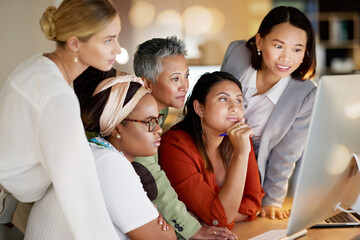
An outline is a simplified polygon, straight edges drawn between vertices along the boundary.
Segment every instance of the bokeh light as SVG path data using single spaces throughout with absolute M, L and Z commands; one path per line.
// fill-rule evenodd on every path
M 210 8 L 208 9 L 212 16 L 213 20 L 211 25 L 210 28 L 207 33 L 210 34 L 215 34 L 221 31 L 223 28 L 225 24 L 225 17 L 224 15 L 219 9 L 215 8 Z
M 127 63 L 129 60 L 129 56 L 128 52 L 125 48 L 121 48 L 121 54 L 117 54 L 116 57 L 116 61 L 117 63 L 122 65 Z
M 184 11 L 183 16 L 183 26 L 185 31 L 191 34 L 196 35 L 201 35 L 207 32 L 210 28 L 213 22 L 213 18 L 212 15 L 209 10 L 203 7 L 198 5 L 194 5 L 194 6 L 188 8 Z
M 151 4 L 147 2 L 138 2 L 132 6 L 129 12 L 129 20 L 132 25 L 136 27 L 145 27 L 149 25 L 154 21 L 155 15 L 155 7 Z
M 156 23 L 162 27 L 169 28 L 181 28 L 182 22 L 182 18 L 180 14 L 177 11 L 173 10 L 165 10 L 159 14 L 156 20 Z

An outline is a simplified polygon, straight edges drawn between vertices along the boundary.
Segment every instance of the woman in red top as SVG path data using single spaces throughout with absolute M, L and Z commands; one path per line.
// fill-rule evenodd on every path
M 185 106 L 184 119 L 178 124 L 173 127 L 162 136 L 161 145 L 159 149 L 159 156 L 160 164 L 178 195 L 180 200 L 184 202 L 188 209 L 204 222 L 209 225 L 227 226 L 230 230 L 235 222 L 255 219 L 261 208 L 261 199 L 265 195 L 261 185 L 256 161 L 251 141 L 252 129 L 244 123 L 241 85 L 237 79 L 225 72 L 215 72 L 202 75 L 194 87 L 192 93 Z M 218 136 L 225 132 L 226 136 Z

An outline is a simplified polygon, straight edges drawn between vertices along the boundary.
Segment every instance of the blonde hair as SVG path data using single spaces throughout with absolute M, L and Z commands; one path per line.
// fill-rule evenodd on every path
M 53 6 L 49 6 L 45 11 L 40 21 L 41 28 L 46 38 L 53 41 L 56 41 L 58 45 L 64 45 L 67 40 L 71 37 L 74 36 L 78 37 L 81 41 L 86 42 L 89 38 L 103 29 L 113 20 L 117 13 L 115 9 L 108 0 L 64 0 L 57 9 Z

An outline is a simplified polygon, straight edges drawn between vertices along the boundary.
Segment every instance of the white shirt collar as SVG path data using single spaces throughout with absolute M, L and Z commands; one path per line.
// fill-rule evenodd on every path
M 287 85 L 291 78 L 292 77 L 288 76 L 286 77 L 281 79 L 270 89 L 265 93 L 270 100 L 276 105 L 278 101 L 285 89 Z
M 262 95 L 268 97 L 273 104 L 276 105 L 278 101 L 286 87 L 292 76 L 288 76 L 281 79 L 270 89 L 265 93 Z M 243 82 L 242 80 L 242 85 L 243 89 L 253 89 L 250 94 L 255 94 L 257 93 L 256 84 L 257 70 L 254 69 L 250 67 L 244 75 Z

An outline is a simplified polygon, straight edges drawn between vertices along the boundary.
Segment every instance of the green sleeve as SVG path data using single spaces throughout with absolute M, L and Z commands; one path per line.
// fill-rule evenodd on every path
M 160 113 L 164 114 L 164 119 L 166 119 L 169 111 L 169 108 L 166 108 L 162 110 L 161 109 Z
M 189 239 L 199 231 L 201 227 L 201 225 L 187 210 L 185 205 L 179 200 L 177 195 L 175 191 L 172 187 L 164 171 L 162 171 L 158 163 L 158 154 L 148 157 L 137 157 L 134 161 L 139 163 L 148 169 L 154 178 L 156 182 L 158 190 L 158 194 L 156 199 L 153 202 L 166 221 L 173 227 L 176 232 L 179 239 Z

